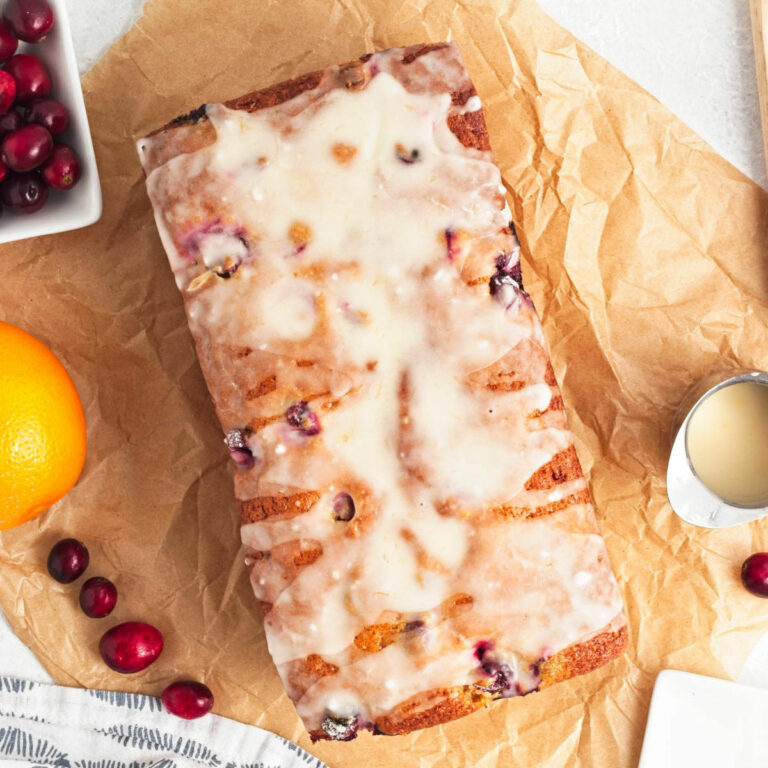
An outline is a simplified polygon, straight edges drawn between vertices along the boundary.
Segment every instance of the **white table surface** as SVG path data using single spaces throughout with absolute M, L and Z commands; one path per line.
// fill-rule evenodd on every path
M 758 183 L 766 185 L 748 7 L 746 0 L 538 0 L 544 10 L 667 105 L 727 159 Z M 81 72 L 87 70 L 139 15 L 143 0 L 67 0 Z M 51 679 L 29 650 L 13 635 L 0 614 L 0 672 L 46 681 Z M 768 688 L 768 634 L 751 655 L 739 679 L 743 682 Z

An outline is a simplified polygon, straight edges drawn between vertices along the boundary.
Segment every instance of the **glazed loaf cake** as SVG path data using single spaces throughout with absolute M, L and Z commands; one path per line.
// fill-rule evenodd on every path
M 455 44 L 434 44 L 383 51 L 220 104 L 204 105 L 138 143 L 157 225 L 183 299 L 200 361 L 235 467 L 235 486 L 250 577 L 263 614 L 269 649 L 288 693 L 313 738 L 349 740 L 361 730 L 397 735 L 464 716 L 501 698 L 523 695 L 597 667 L 623 652 L 627 633 L 620 596 L 599 532 L 537 316 L 521 281 L 519 251 L 498 170 L 493 163 L 481 105 Z

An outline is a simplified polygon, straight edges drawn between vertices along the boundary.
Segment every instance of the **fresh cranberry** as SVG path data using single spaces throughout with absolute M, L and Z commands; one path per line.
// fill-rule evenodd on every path
M 24 115 L 26 122 L 40 125 L 46 128 L 50 132 L 52 136 L 56 136 L 66 131 L 70 123 L 70 119 L 68 111 L 64 105 L 53 99 L 38 99 L 29 103 L 26 108 Z
M 247 444 L 247 439 L 250 434 L 250 430 L 242 428 L 233 428 L 227 432 L 224 441 L 227 447 L 229 455 L 233 462 L 239 467 L 245 469 L 250 469 L 255 465 L 256 461 L 252 451 Z
M 48 189 L 39 174 L 35 172 L 11 174 L 0 184 L 0 198 L 3 204 L 17 213 L 33 213 L 42 208 L 48 197 Z
M 166 687 L 162 694 L 162 702 L 168 712 L 184 719 L 194 719 L 204 716 L 212 709 L 214 702 L 213 694 L 207 686 L 196 681 L 186 680 L 173 683 Z
M 24 122 L 21 116 L 13 108 L 11 110 L 0 116 L 0 140 L 6 136 L 9 132 L 16 130 L 24 125 Z
M 753 594 L 760 597 L 768 597 L 768 552 L 759 552 L 746 559 L 742 566 L 741 573 L 741 577 L 744 587 Z
M 17 103 L 25 103 L 34 99 L 47 97 L 50 93 L 52 85 L 50 76 L 45 66 L 39 58 L 30 54 L 23 53 L 12 56 L 4 65 L 5 70 L 15 78 L 17 88 L 16 99 Z
M 71 583 L 81 576 L 88 566 L 89 562 L 89 553 L 84 544 L 73 538 L 66 538 L 55 544 L 49 554 L 47 564 L 48 571 L 52 578 L 63 584 Z
M 347 522 L 353 519 L 356 510 L 354 501 L 350 494 L 346 493 L 338 493 L 333 500 L 333 518 L 337 521 Z
M 69 147 L 63 144 L 55 144 L 50 156 L 41 169 L 41 173 L 44 180 L 50 187 L 57 190 L 66 191 L 72 188 L 79 180 L 81 173 L 79 161 L 74 151 Z
M 12 107 L 16 94 L 16 83 L 13 77 L 7 72 L 0 70 L 0 113 L 6 113 Z
M 298 401 L 290 406 L 287 410 L 285 415 L 287 421 L 290 426 L 307 436 L 314 436 L 320 433 L 321 429 L 320 422 L 317 414 L 312 411 L 306 401 Z
M 143 670 L 156 661 L 163 649 L 163 637 L 159 630 L 151 625 L 140 622 L 126 622 L 112 628 L 103 635 L 99 644 L 99 651 L 105 663 L 113 670 L 125 674 L 135 673 Z
M 6 165 L 2 161 L 2 159 L 0 159 L 0 183 L 4 180 L 8 173 L 8 169 Z
M 51 154 L 53 147 L 53 140 L 49 132 L 40 125 L 27 125 L 10 133 L 3 139 L 1 147 L 2 159 L 12 171 L 23 172 L 33 170 L 46 161 Z
M 115 586 L 110 580 L 103 577 L 92 577 L 82 585 L 79 597 L 79 603 L 84 613 L 91 618 L 103 618 L 110 614 L 114 608 L 117 601 L 117 590 Z
M 14 54 L 18 46 L 18 40 L 9 27 L 4 21 L 0 21 L 0 62 L 4 61 Z
M 54 25 L 54 17 L 52 9 L 46 0 L 7 0 L 3 12 L 4 19 L 17 38 L 29 43 L 37 43 L 45 38 Z

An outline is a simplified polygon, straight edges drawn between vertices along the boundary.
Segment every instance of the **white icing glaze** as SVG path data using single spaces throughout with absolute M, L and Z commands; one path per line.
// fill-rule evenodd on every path
M 317 729 L 324 715 L 376 717 L 418 692 L 473 683 L 484 677 L 474 654 L 476 642 L 490 640 L 526 690 L 537 685 L 531 663 L 608 627 L 621 610 L 620 599 L 588 507 L 577 501 L 545 520 L 505 520 L 489 510 L 509 504 L 531 509 L 578 496 L 587 487 L 581 478 L 548 489 L 525 488 L 527 479 L 573 442 L 563 422 L 537 423 L 552 402 L 553 388 L 542 380 L 499 389 L 469 386 L 470 376 L 497 363 L 521 342 L 544 343 L 535 315 L 520 293 L 507 311 L 489 295 L 487 280 L 500 249 L 512 245 L 500 177 L 488 154 L 461 146 L 445 119 L 481 109 L 478 96 L 454 106 L 448 93 L 410 92 L 389 72 L 390 54 L 383 53 L 366 64 L 378 72 L 363 90 L 331 89 L 318 98 L 248 113 L 211 104 L 206 112 L 217 137 L 212 145 L 166 162 L 147 179 L 163 241 L 185 300 L 205 371 L 225 430 L 253 423 L 254 406 L 244 395 L 257 381 L 240 382 L 229 357 L 211 352 L 219 345 L 256 350 L 277 381 L 297 374 L 290 361 L 312 357 L 325 373 L 308 373 L 299 390 L 319 419 L 321 433 L 306 437 L 281 416 L 289 402 L 272 405 L 247 441 L 258 460 L 254 469 L 236 473 L 238 497 L 287 496 L 299 490 L 318 492 L 319 500 L 298 518 L 269 518 L 242 527 L 242 539 L 250 553 L 274 553 L 271 557 L 249 558 L 254 593 L 272 606 L 265 620 L 269 649 L 290 690 L 290 663 L 317 654 L 340 669 L 320 679 L 298 698 L 297 708 L 309 727 Z M 374 653 L 354 649 L 364 626 L 422 620 L 426 628 Z M 334 497 L 341 491 L 356 498 L 358 532 L 333 518 Z M 439 54 L 420 57 L 427 77 L 466 77 Z M 315 561 L 290 572 L 274 551 L 323 549 Z M 228 258 L 239 266 L 228 280 L 205 275 Z M 444 615 L 444 606 L 460 593 L 471 597 L 471 607 Z M 219 217 L 212 223 L 199 220 L 200 200 L 214 201 Z M 471 263 L 487 251 L 482 266 Z M 509 266 L 520 259 L 515 247 Z

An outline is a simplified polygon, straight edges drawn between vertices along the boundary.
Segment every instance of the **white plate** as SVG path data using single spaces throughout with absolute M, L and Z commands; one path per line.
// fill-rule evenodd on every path
M 95 157 L 80 82 L 65 0 L 48 0 L 56 17 L 54 28 L 45 40 L 35 45 L 20 43 L 18 52 L 27 52 L 39 56 L 50 72 L 53 85 L 51 97 L 61 101 L 69 111 L 71 119 L 70 129 L 59 138 L 74 149 L 80 160 L 82 175 L 77 185 L 68 192 L 51 192 L 45 206 L 35 214 L 14 214 L 4 209 L 0 221 L 0 243 L 76 229 L 92 224 L 101 217 L 102 199 Z
M 656 682 L 650 708 L 639 768 L 766 768 L 768 764 L 768 691 L 722 680 L 683 672 L 667 670 L 660 673 Z

